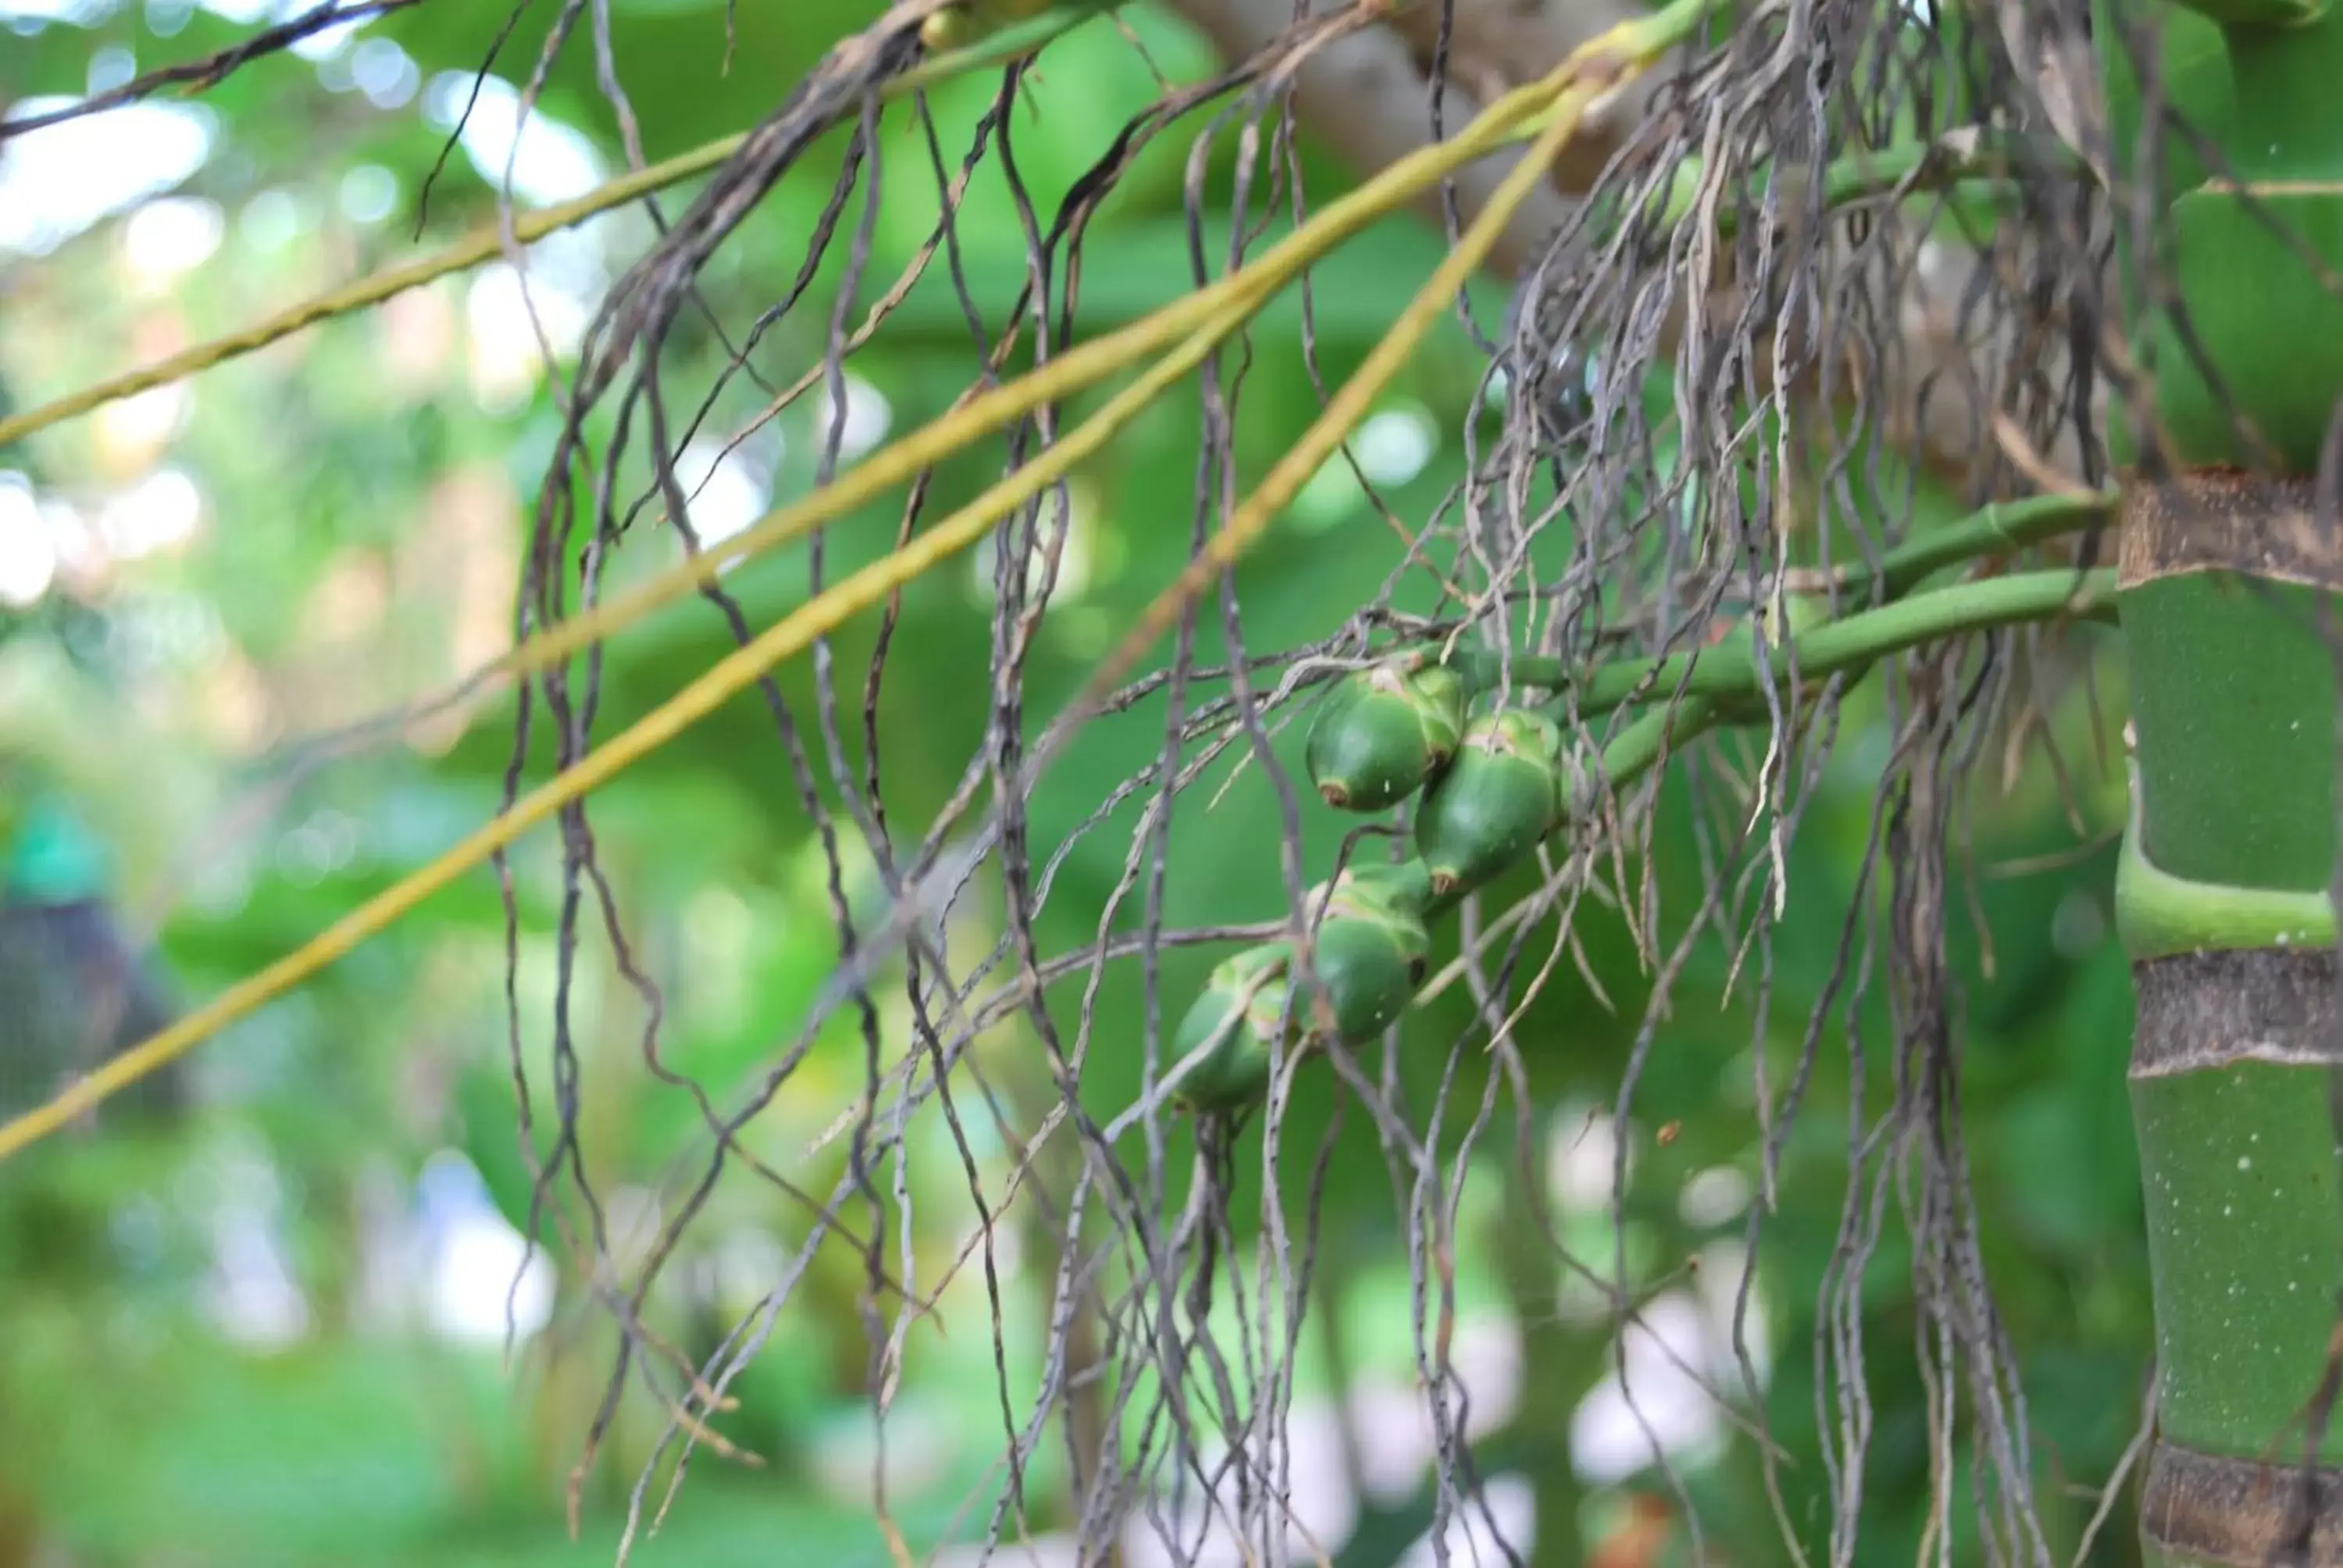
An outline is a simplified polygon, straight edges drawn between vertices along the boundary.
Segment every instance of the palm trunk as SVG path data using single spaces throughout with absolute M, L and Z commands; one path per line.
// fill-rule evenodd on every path
M 2318 1 L 2190 0 L 2218 28 L 2230 73 L 2214 136 L 2230 167 L 2207 179 L 2188 166 L 2167 211 L 2185 321 L 2144 313 L 2128 341 L 2146 344 L 2157 388 L 2156 413 L 2177 473 L 2127 476 L 2119 581 L 2136 739 L 2133 814 L 2117 893 L 2119 929 L 2133 967 L 2137 1009 L 2130 1081 L 2146 1197 L 2157 1332 L 2159 1435 L 2141 1496 L 2143 1546 L 2149 1563 L 2206 1564 L 2343 1561 L 2343 1439 L 2331 1422 L 2343 1299 L 2343 1073 L 2330 885 L 2336 860 L 2337 697 L 2333 658 L 2321 640 L 2343 581 L 2343 543 L 2312 496 L 2328 422 L 2343 391 L 2343 310 L 2301 248 L 2335 268 L 2343 250 L 2343 124 L 2331 106 L 2343 70 L 2343 22 Z M 2117 149 L 2126 153 L 2137 100 L 2110 65 Z

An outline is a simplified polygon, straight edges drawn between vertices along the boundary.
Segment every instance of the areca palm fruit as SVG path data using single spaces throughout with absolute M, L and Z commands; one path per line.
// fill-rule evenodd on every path
M 1483 881 L 1527 854 L 1559 821 L 1562 809 L 1561 734 L 1553 721 L 1531 710 L 1513 709 L 1486 715 L 1469 725 L 1452 768 L 1427 790 L 1415 822 L 1416 841 L 1435 894 Z
M 1312 727 L 1305 754 L 1308 770 L 1322 799 L 1336 809 L 1370 812 L 1384 810 L 1413 793 L 1447 764 L 1460 742 L 1471 688 L 1459 673 L 1443 666 L 1424 664 L 1423 655 L 1407 655 L 1352 675 L 1327 705 Z
M 1422 920 L 1428 911 L 1433 897 L 1429 870 L 1419 858 L 1396 863 L 1374 862 L 1347 866 L 1332 882 L 1318 884 L 1305 898 L 1304 909 L 1315 919 L 1322 903 L 1332 899 L 1337 910 L 1360 914 L 1371 910 Z
M 1421 861 L 1398 866 L 1348 869 L 1332 882 L 1313 890 L 1304 906 L 1315 924 L 1312 967 L 1332 1016 L 1334 1035 L 1348 1044 L 1373 1039 L 1397 1020 L 1423 978 L 1432 941 L 1422 914 L 1430 895 L 1430 879 Z M 1302 997 L 1301 1007 L 1311 1009 L 1314 997 Z M 1314 1025 L 1314 1010 L 1303 1014 Z
M 1247 950 L 1218 964 L 1176 1031 L 1171 1060 L 1176 1064 L 1202 1050 L 1205 1055 L 1180 1080 L 1173 1095 L 1182 1105 L 1199 1111 L 1226 1109 L 1257 1101 L 1264 1091 L 1276 1063 L 1280 1043 L 1292 1044 L 1300 1031 L 1289 1025 L 1290 949 L 1281 941 Z
M 1048 9 L 1054 0 L 960 0 L 930 15 L 922 25 L 919 36 L 931 54 L 971 46 L 1013 23 L 1030 19 Z

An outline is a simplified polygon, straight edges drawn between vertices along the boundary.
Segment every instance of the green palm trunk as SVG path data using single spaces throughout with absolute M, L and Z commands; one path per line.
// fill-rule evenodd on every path
M 2170 471 L 2127 471 L 2119 583 L 2136 743 L 2134 810 L 2117 904 L 2138 1003 L 2130 1081 L 2147 1202 L 2158 1337 L 2158 1436 L 2141 1498 L 2144 1550 L 2150 1563 L 2247 1564 L 2308 1547 L 2311 1561 L 2334 1561 L 2343 1513 L 2336 1478 L 2304 1472 L 2343 1462 L 2343 1433 L 2326 1417 L 2343 1277 L 2343 1102 L 2330 883 L 2336 861 L 2337 689 L 2324 625 L 2343 579 L 2343 546 L 2315 508 L 2313 477 L 2343 385 L 2343 305 L 2318 275 L 2343 263 L 2343 20 L 2323 4 L 2195 0 L 2173 30 L 2198 67 L 2174 88 L 2176 108 L 2201 112 L 2228 167 L 2210 171 L 2167 153 L 2161 228 L 2173 243 L 2152 265 L 2177 287 L 2177 314 L 2138 307 L 2127 341 L 2142 346 Z M 2102 36 L 2118 156 L 2130 154 L 2139 104 L 2113 40 Z M 2150 264 L 2126 255 L 2127 279 Z

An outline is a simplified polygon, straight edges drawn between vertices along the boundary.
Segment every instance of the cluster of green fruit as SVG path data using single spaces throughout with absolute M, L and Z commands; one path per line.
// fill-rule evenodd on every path
M 1348 678 L 1325 706 L 1308 738 L 1306 767 L 1322 799 L 1338 809 L 1379 814 L 1422 792 L 1413 824 L 1416 857 L 1397 864 L 1353 867 L 1309 891 L 1302 913 L 1316 988 L 1304 990 L 1292 941 L 1273 941 L 1247 950 L 1219 965 L 1174 1036 L 1175 1098 L 1192 1111 L 1222 1110 L 1253 1103 L 1262 1096 L 1281 1054 L 1335 1040 L 1353 1045 L 1374 1039 L 1396 1020 L 1423 980 L 1432 944 L 1427 923 L 1468 892 L 1529 854 L 1564 818 L 1564 736 L 1552 719 L 1531 709 L 1505 705 L 1472 714 L 1481 686 L 1466 673 L 1419 651 L 1402 654 Z

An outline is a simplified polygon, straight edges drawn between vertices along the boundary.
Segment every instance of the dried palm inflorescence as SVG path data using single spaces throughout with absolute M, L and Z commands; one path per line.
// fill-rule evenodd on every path
M 756 1083 L 699 1086 L 715 1151 L 629 1271 L 595 1273 L 629 1336 L 592 1442 L 636 1378 L 678 1412 L 661 1458 L 693 1448 L 826 1239 L 863 1251 L 876 1387 L 890 1392 L 921 1300 L 899 1182 L 912 1129 L 942 1118 L 967 1161 L 989 1266 L 995 1215 L 1038 1201 L 1061 1248 L 1040 1389 L 1003 1390 L 1007 1474 L 1021 1479 L 1062 1410 L 1086 1538 L 1151 1536 L 1172 1561 L 1199 1561 L 1208 1537 L 1289 1550 L 1284 1422 L 1315 1247 L 1322 1151 L 1280 1148 L 1299 1074 L 1337 1075 L 1380 1134 L 1407 1233 L 1440 1476 L 1433 1523 L 1466 1512 L 1472 1474 L 1439 1304 L 1465 1169 L 1522 1067 L 1513 1027 L 1591 900 L 1624 917 L 1652 982 L 1615 1106 L 1626 1115 L 1687 956 L 1701 943 L 1729 950 L 1759 1048 L 1773 1031 L 1772 936 L 1788 894 L 1786 853 L 1855 680 L 1881 669 L 1889 744 L 1835 982 L 1806 1004 L 1805 1060 L 1755 1084 L 1769 1194 L 1817 1052 L 1879 1050 L 1854 1024 L 1872 987 L 1889 991 L 1888 1099 L 1858 1108 L 1820 1375 L 1845 1398 L 1827 1432 L 1833 1561 L 1852 1555 L 1868 1432 L 1860 1292 L 1890 1209 L 1906 1209 L 1933 1399 L 1965 1412 L 1980 1527 L 1998 1554 L 2042 1556 L 2023 1396 L 1987 1295 L 1964 1159 L 1946 940 L 1960 894 L 1961 779 L 2003 752 L 2058 667 L 2050 620 L 2097 580 L 2019 570 L 2104 510 L 2089 494 L 1961 534 L 2000 540 L 1996 608 L 1931 595 L 1961 509 L 2102 483 L 2106 134 L 2075 65 L 2080 15 L 1914 13 L 1853 0 L 1789 0 L 1717 15 L 1640 79 L 1610 64 L 1590 121 L 1493 253 L 1516 276 L 1513 308 L 1486 347 L 1503 417 L 1467 429 L 1468 478 L 1396 555 L 1388 592 L 1312 648 L 1253 648 L 1232 578 L 1185 607 L 1154 675 L 1062 715 L 1030 712 L 1025 668 L 1061 572 L 1068 496 L 1045 486 L 994 528 L 989 730 L 948 807 L 918 830 L 890 812 L 875 720 L 889 637 L 857 672 L 813 640 L 810 704 L 762 679 L 788 786 L 817 829 L 844 959 L 825 1006 Z M 887 323 L 846 313 L 869 289 L 870 181 L 934 179 L 946 214 L 920 264 L 945 254 L 970 169 L 990 158 L 1021 203 L 1012 149 L 1021 61 L 955 169 L 916 100 L 925 148 L 907 160 L 875 95 L 936 45 L 980 35 L 975 13 L 906 0 L 791 93 L 610 293 L 565 389 L 568 421 L 538 506 L 522 635 L 592 610 L 646 509 L 689 533 L 676 456 L 778 320 L 829 307 L 821 382 L 840 402 L 844 364 Z M 1236 190 L 1299 210 L 1295 108 L 1370 170 L 1454 131 L 1599 30 L 1563 6 L 1190 4 L 1182 7 L 1229 56 L 1223 75 L 1163 91 L 1052 213 L 1029 205 L 1026 294 L 968 306 L 1014 331 L 971 346 L 970 394 L 1019 357 L 1061 365 L 1082 324 L 1074 286 L 1086 225 L 1144 146 L 1175 131 L 1234 146 Z M 702 1367 L 636 1331 L 651 1284 L 834 1010 L 863 1034 L 871 1073 L 840 1125 L 852 1155 L 831 1192 L 794 1193 L 811 1215 L 785 1282 Z M 841 126 L 838 190 L 794 284 L 741 337 L 730 371 L 677 407 L 669 342 L 703 303 L 702 272 L 768 190 Z M 1287 841 L 1260 849 L 1285 882 L 1289 918 L 1242 930 L 1177 930 L 1166 920 L 1169 827 L 1241 765 L 1278 780 Z M 1392 1033 L 1453 923 L 1479 1022 L 1457 1050 L 1496 1060 L 1483 1103 L 1406 1104 L 1393 1091 Z M 1032 792 L 1082 725 L 1156 726 L 1156 751 L 1070 839 L 1036 839 Z M 1041 951 L 1037 921 L 1076 842 L 1111 820 L 1130 848 L 1086 948 Z M 1242 377 L 1207 358 L 1192 538 L 1198 557 L 1242 488 L 1232 438 Z M 594 908 L 657 1024 L 657 988 L 632 962 L 582 801 L 563 810 L 563 951 Z M 534 675 L 514 765 L 547 724 L 566 766 L 593 745 L 599 663 Z M 1685 778 L 1704 887 L 1692 906 L 1664 905 L 1648 867 L 1662 767 Z M 609 1257 L 567 1105 L 539 1191 L 565 1246 Z M 1302 812 L 1412 818 L 1413 847 L 1369 836 L 1315 889 L 1302 869 Z M 975 1042 L 1015 1021 L 1048 1066 L 1042 1101 L 988 1081 Z M 1460 224 L 1491 200 L 1503 156 L 1395 196 Z M 1140 1101 L 1104 1109 L 1075 1092 L 1095 1051 L 1146 1054 Z M 995 423 L 1010 466 L 1040 464 L 1066 434 L 1051 400 Z M 1272 730 L 1329 682 L 1300 788 L 1268 749 Z M 985 1116 L 1027 1151 L 1005 1189 L 983 1182 L 962 1119 Z M 1189 995 L 1157 984 L 1166 952 L 1238 943 Z M 944 940 L 953 917 L 998 893 L 997 944 L 973 958 Z M 1242 260 L 1252 236 L 1212 234 L 1201 177 L 1189 186 L 1195 256 Z M 1110 969 L 1145 975 L 1143 1018 L 1093 1006 Z M 1571 1263 L 1633 1319 L 1624 1255 Z M 928 529 L 926 463 L 910 464 L 902 538 Z M 755 630 L 711 571 L 696 586 L 746 645 Z M 1360 124 L 1360 106 L 1414 92 L 1416 120 Z M 1262 1178 L 1257 1224 L 1229 1213 L 1239 1165 Z M 848 896 L 860 858 L 885 890 L 877 920 Z M 1512 910 L 1485 890 L 1529 865 L 1541 873 Z M 811 590 L 834 580 L 818 527 L 805 534 Z M 982 1539 L 1022 1528 L 1011 1483 Z M 573 1050 L 568 988 L 555 1000 L 556 1058 Z M 1206 1322 L 1233 1302 L 1232 1339 Z

